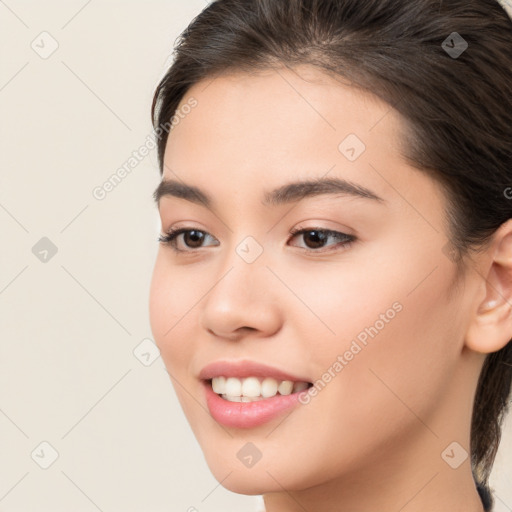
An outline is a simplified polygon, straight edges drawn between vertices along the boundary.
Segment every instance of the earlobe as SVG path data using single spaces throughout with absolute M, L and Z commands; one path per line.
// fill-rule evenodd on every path
M 476 352 L 485 353 L 496 352 L 505 346 L 512 338 L 512 219 L 508 219 L 496 232 L 491 243 L 486 251 L 487 256 L 482 259 L 488 262 L 486 267 L 482 269 L 481 277 L 482 285 L 485 289 L 485 296 L 477 307 L 466 334 L 465 346 Z

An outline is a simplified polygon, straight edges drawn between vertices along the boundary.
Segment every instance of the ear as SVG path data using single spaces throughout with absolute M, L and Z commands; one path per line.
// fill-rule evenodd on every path
M 512 219 L 509 219 L 499 227 L 485 252 L 486 256 L 481 259 L 486 262 L 480 269 L 481 285 L 485 292 L 484 299 L 479 302 L 476 312 L 470 323 L 466 336 L 466 346 L 474 351 L 482 353 L 491 353 L 500 350 L 512 339 Z

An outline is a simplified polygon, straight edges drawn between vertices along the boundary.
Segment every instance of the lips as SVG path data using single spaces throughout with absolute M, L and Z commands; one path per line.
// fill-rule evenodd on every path
M 278 368 L 254 361 L 248 360 L 228 361 L 230 360 L 218 360 L 203 367 L 199 374 L 200 380 L 208 380 L 219 376 L 243 378 L 250 377 L 271 377 L 279 381 L 285 381 L 287 380 L 295 382 L 301 381 L 310 383 L 310 379 L 302 375 L 294 375 Z
M 258 427 L 281 416 L 286 412 L 301 405 L 300 396 L 308 391 L 304 390 L 285 395 L 277 394 L 271 397 L 246 401 L 246 397 L 241 397 L 241 401 L 232 401 L 234 397 L 222 396 L 214 392 L 212 388 L 212 378 L 221 376 L 227 378 L 244 379 L 250 377 L 262 378 L 267 380 L 284 381 L 289 381 L 300 384 L 305 382 L 312 385 L 308 378 L 303 375 L 293 374 L 281 369 L 251 360 L 218 360 L 207 365 L 201 370 L 198 376 L 202 381 L 207 406 L 213 419 L 218 423 L 228 427 L 245 429 Z

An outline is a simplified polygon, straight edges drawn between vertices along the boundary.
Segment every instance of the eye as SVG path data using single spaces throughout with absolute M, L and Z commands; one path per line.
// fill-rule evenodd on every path
M 325 251 L 318 251 L 317 249 L 322 248 L 326 245 L 326 241 L 330 239 L 338 240 L 340 242 L 337 245 L 344 248 L 357 239 L 355 236 L 336 231 L 325 229 L 318 227 L 312 227 L 310 228 L 299 228 L 289 231 L 293 238 L 301 235 L 306 243 L 305 249 L 311 252 L 327 252 Z M 332 251 L 336 249 L 328 249 Z
M 165 235 L 161 235 L 157 240 L 161 243 L 169 246 L 176 252 L 191 252 L 202 247 L 202 243 L 209 237 L 216 241 L 210 234 L 202 230 L 186 228 L 177 228 L 169 230 Z M 304 240 L 307 240 L 305 249 L 309 252 L 327 252 L 317 250 L 323 248 L 329 239 L 340 241 L 337 245 L 344 248 L 356 239 L 355 236 L 336 231 L 315 227 L 310 228 L 298 228 L 290 231 L 290 235 L 292 235 L 292 239 L 300 235 L 304 236 Z M 183 234 L 183 242 L 188 249 L 178 249 L 178 238 Z M 216 246 L 220 244 L 218 241 L 212 245 Z
M 162 244 L 170 246 L 175 252 L 192 252 L 188 250 L 179 249 L 177 246 L 178 237 L 184 234 L 183 240 L 186 246 L 190 247 L 192 249 L 200 248 L 203 241 L 208 237 L 214 238 L 207 233 L 201 230 L 184 228 L 178 228 L 176 229 L 172 229 L 165 234 L 160 236 L 157 240 Z

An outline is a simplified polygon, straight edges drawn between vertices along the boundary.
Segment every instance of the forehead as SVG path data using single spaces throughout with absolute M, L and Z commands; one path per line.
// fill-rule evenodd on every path
M 397 112 L 374 95 L 335 79 L 312 67 L 302 66 L 294 69 L 280 68 L 249 73 L 237 72 L 204 79 L 191 87 L 181 101 L 177 111 L 181 120 L 172 130 L 167 142 L 169 151 L 179 150 L 178 146 L 194 140 L 195 148 L 210 149 L 209 145 L 243 145 L 246 149 L 255 148 L 266 154 L 276 149 L 278 145 L 284 150 L 293 148 L 295 155 L 318 147 L 318 138 L 324 141 L 322 149 L 338 150 L 338 145 L 349 133 L 355 133 L 363 142 L 374 145 L 379 140 L 388 146 L 398 139 L 401 121 Z M 198 106 L 187 111 L 182 107 L 193 98 Z M 315 143 L 303 145 L 309 141 Z
M 180 103 L 177 112 L 192 99 L 198 104 L 192 109 L 184 110 L 179 123 L 172 130 L 168 139 L 164 159 L 163 179 L 178 179 L 202 188 L 207 187 L 217 196 L 235 196 L 242 189 L 246 196 L 252 191 L 260 198 L 262 189 L 269 190 L 289 181 L 335 175 L 372 190 L 381 197 L 389 196 L 394 182 L 407 186 L 412 172 L 400 154 L 401 134 L 405 127 L 399 114 L 389 105 L 374 95 L 335 79 L 310 66 L 293 69 L 282 68 L 251 73 L 232 73 L 202 80 L 191 87 Z

